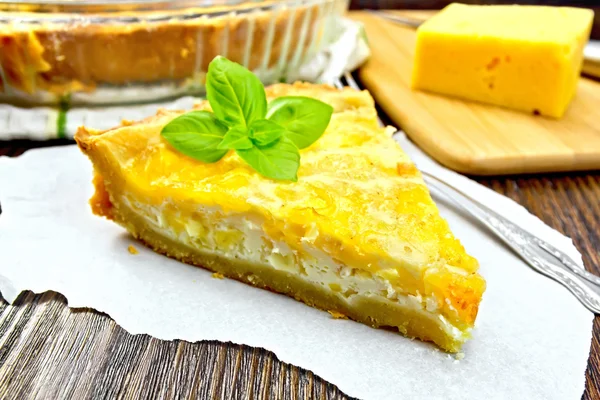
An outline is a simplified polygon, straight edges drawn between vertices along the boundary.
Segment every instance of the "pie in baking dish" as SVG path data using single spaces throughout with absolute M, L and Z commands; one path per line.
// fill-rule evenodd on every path
M 200 83 L 210 61 L 219 53 L 253 70 L 270 70 L 275 68 L 294 67 L 312 51 L 320 48 L 326 15 L 335 14 L 332 10 L 340 7 L 335 0 L 291 3 L 269 0 L 262 0 L 199 8 L 184 8 L 180 10 L 101 12 L 77 15 L 48 12 L 3 12 L 0 8 L 0 93 L 16 91 L 27 94 L 50 93 L 58 98 L 77 92 L 94 92 L 99 86 L 126 87 L 131 84 L 144 85 L 177 82 L 183 85 Z
M 319 140 L 301 152 L 302 159 L 297 182 L 276 181 L 260 176 L 232 151 L 216 163 L 208 164 L 189 158 L 173 149 L 160 135 L 161 128 L 182 112 L 164 110 L 146 120 L 104 131 L 81 128 L 75 136 L 79 146 L 93 162 L 95 193 L 90 203 L 94 213 L 120 223 L 135 237 L 160 253 L 252 285 L 288 295 L 309 305 L 376 327 L 392 328 L 408 336 L 434 342 L 446 351 L 457 352 L 470 335 L 486 283 L 477 272 L 478 262 L 467 254 L 439 213 L 418 170 L 392 137 L 393 128 L 379 128 L 373 100 L 367 91 L 339 90 L 323 85 L 297 84 L 277 84 L 266 89 L 268 99 L 286 95 L 314 97 L 333 106 L 334 112 L 327 130 Z M 208 102 L 197 104 L 197 109 L 209 109 Z

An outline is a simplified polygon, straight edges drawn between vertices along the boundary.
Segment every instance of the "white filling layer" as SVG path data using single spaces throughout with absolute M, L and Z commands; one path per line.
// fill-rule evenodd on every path
M 195 220 L 179 220 L 186 228 L 177 233 L 168 223 L 163 206 L 151 207 L 140 204 L 134 204 L 124 197 L 124 203 L 142 217 L 156 232 L 193 248 L 199 248 L 205 253 L 233 260 L 242 259 L 254 263 L 268 266 L 276 270 L 290 272 L 313 284 L 326 287 L 344 297 L 346 301 L 351 302 L 355 296 L 362 297 L 375 297 L 389 301 L 417 311 L 432 319 L 439 319 L 444 330 L 451 336 L 458 339 L 465 335 L 442 316 L 433 314 L 438 310 L 437 300 L 432 297 L 426 298 L 400 293 L 386 280 L 363 270 L 354 269 L 339 263 L 323 251 L 304 243 L 304 254 L 291 248 L 284 242 L 274 241 L 267 235 L 259 224 L 246 217 L 225 217 L 216 209 L 202 208 L 199 213 L 212 222 L 209 227 Z

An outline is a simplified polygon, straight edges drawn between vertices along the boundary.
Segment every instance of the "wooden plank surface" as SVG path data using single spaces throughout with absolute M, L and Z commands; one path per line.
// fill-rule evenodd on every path
M 14 305 L 0 304 L 0 399 L 78 399 L 105 398 L 186 399 L 190 398 L 211 399 L 330 399 L 347 398 L 335 386 L 328 384 L 310 372 L 278 361 L 272 353 L 244 346 L 215 342 L 190 343 L 182 341 L 161 341 L 145 335 L 130 335 L 107 316 L 91 311 L 69 309 L 63 296 L 49 292 L 38 296 L 28 293 L 21 295 Z
M 91 310 L 70 310 L 62 296 L 55 293 L 36 295 L 25 293 L 11 306 L 0 300 L 0 399 L 128 398 L 167 399 L 175 398 L 280 399 L 349 399 L 340 390 L 306 370 L 281 362 L 270 352 L 245 346 L 214 342 L 161 341 L 145 335 L 130 335 L 107 316 Z M 481 179 L 481 183 L 515 200 L 552 227 L 573 238 L 588 270 L 600 275 L 600 172 L 505 178 Z M 600 318 L 596 316 L 590 358 L 588 362 L 584 399 L 600 400 Z M 67 141 L 35 143 L 23 141 L 0 142 L 0 155 L 18 155 L 32 147 L 71 143 Z
M 600 169 L 600 83 L 587 79 L 580 79 L 577 95 L 562 120 L 555 120 L 493 106 L 460 100 L 410 89 L 410 81 L 416 32 L 412 29 L 365 12 L 352 12 L 350 17 L 364 22 L 372 52 L 371 58 L 360 71 L 361 80 L 396 125 L 402 127 L 409 137 L 434 158 L 446 166 L 464 173 L 487 175 Z M 414 12 L 395 12 L 401 15 L 425 17 L 431 14 L 420 11 Z
M 146 335 L 131 335 L 118 326 L 110 317 L 92 310 L 70 310 L 63 295 L 50 292 L 37 295 L 24 292 L 12 306 L 0 299 L 0 399 L 126 398 L 169 399 L 199 398 L 258 399 L 351 399 L 336 387 L 308 371 L 279 361 L 274 354 L 266 350 L 219 342 L 162 341 Z M 552 227 L 573 238 L 576 247 L 581 251 L 587 269 L 600 275 L 600 172 L 476 179 L 481 183 L 515 200 Z M 600 318 L 596 317 L 583 399 L 600 400 Z M 71 144 L 67 139 L 43 142 L 20 141 L 0 142 L 0 155 L 17 156 L 31 148 Z

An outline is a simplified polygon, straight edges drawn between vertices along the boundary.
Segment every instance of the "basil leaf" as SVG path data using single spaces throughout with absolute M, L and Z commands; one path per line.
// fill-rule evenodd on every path
M 217 118 L 229 126 L 239 125 L 247 127 L 255 120 L 265 118 L 267 105 L 264 88 L 260 80 L 252 73 L 244 67 L 221 56 L 216 56 L 209 65 L 206 81 L 207 98 Z
M 250 125 L 250 131 L 249 129 L 250 138 L 254 144 L 260 147 L 262 146 L 266 146 L 270 144 L 278 139 L 285 133 L 285 129 L 279 125 L 271 121 L 263 119 L 255 121 Z
M 285 135 L 300 149 L 306 148 L 316 141 L 323 134 L 329 123 L 334 109 L 329 105 L 318 100 L 311 98 L 298 96 L 278 97 L 270 103 L 267 118 L 272 121 L 285 128 L 286 132 Z
M 226 133 L 221 142 L 217 147 L 219 149 L 249 149 L 254 145 L 248 136 L 248 132 L 245 128 L 241 127 L 233 127 Z
M 194 111 L 182 115 L 174 119 L 162 128 L 161 135 L 169 144 L 182 153 L 197 160 L 207 163 L 212 163 L 221 159 L 229 150 L 219 150 L 217 147 L 222 140 L 227 130 L 225 126 L 217 120 L 214 114 L 207 111 Z
M 236 150 L 237 154 L 247 163 L 260 174 L 270 179 L 297 181 L 297 173 L 300 163 L 300 155 L 298 149 L 290 140 L 282 136 L 279 140 L 266 147 L 262 147 L 254 146 L 250 149 L 242 150 Z

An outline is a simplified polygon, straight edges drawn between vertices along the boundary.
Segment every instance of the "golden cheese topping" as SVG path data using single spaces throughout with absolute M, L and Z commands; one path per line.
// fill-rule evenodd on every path
M 436 292 L 438 299 L 450 299 L 451 304 L 439 304 L 462 310 L 474 318 L 485 283 L 476 272 L 478 265 L 476 260 L 467 254 L 439 213 L 416 167 L 391 136 L 393 129 L 379 128 L 372 99 L 368 93 L 351 90 L 340 91 L 326 86 L 296 84 L 272 86 L 266 90 L 270 99 L 279 95 L 302 95 L 315 97 L 332 105 L 335 109 L 331 122 L 323 136 L 310 147 L 301 151 L 301 162 L 297 182 L 277 181 L 262 177 L 232 151 L 217 163 L 206 164 L 187 157 L 173 149 L 160 135 L 162 127 L 181 112 L 164 111 L 145 121 L 103 132 L 82 129 L 76 136 L 80 145 L 92 158 L 100 174 L 113 169 L 101 165 L 108 163 L 119 166 L 118 176 L 105 176 L 111 183 L 126 182 L 129 190 L 143 197 L 146 202 L 157 204 L 168 202 L 178 205 L 181 211 L 191 216 L 196 205 L 216 206 L 225 213 L 259 215 L 264 229 L 274 240 L 283 240 L 293 248 L 301 249 L 307 243 L 325 251 L 332 257 L 346 265 L 376 274 L 416 295 Z M 209 109 L 208 103 L 199 103 L 196 108 Z

